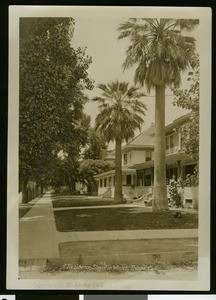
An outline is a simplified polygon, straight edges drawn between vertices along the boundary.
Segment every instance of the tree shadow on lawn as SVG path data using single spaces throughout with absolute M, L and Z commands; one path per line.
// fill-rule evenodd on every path
M 193 229 L 198 228 L 198 214 L 183 212 L 181 218 L 175 218 L 176 211 L 151 212 L 147 212 L 140 208 L 118 207 L 106 207 L 108 208 L 74 209 L 70 209 L 58 211 L 54 211 L 54 213 L 57 229 L 59 231 L 65 232 L 90 231 L 129 230 L 134 230 L 163 229 Z

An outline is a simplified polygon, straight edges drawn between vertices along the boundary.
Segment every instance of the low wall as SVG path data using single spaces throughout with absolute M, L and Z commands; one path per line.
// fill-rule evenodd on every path
M 99 196 L 103 194 L 108 191 L 109 188 L 107 187 L 99 187 L 98 190 L 98 194 Z
M 198 208 L 198 201 L 199 197 L 198 192 L 198 187 L 185 187 L 180 189 L 182 190 L 178 192 L 180 192 L 183 204 L 185 207 L 189 207 Z M 153 186 L 149 186 L 145 187 L 143 186 L 135 187 L 127 186 L 123 186 L 123 194 L 125 198 L 131 198 L 129 199 L 137 198 L 141 197 L 144 194 L 153 193 Z M 98 195 L 101 195 L 108 191 L 109 187 L 99 187 L 98 191 Z M 114 198 L 114 192 L 115 188 L 111 186 L 111 198 Z M 170 198 L 169 192 L 167 187 L 167 197 Z
M 143 196 L 143 194 L 153 193 L 153 186 L 144 186 L 146 187 L 141 186 L 140 187 L 136 187 L 137 191 L 137 196 L 139 197 Z
M 126 198 L 131 198 L 129 199 L 138 198 L 146 194 L 154 192 L 153 191 L 153 187 L 151 186 L 144 187 L 142 186 L 136 187 L 138 186 L 134 187 L 128 186 L 124 186 L 123 189 L 123 193 Z
M 199 193 L 198 188 L 199 187 L 184 187 L 183 192 L 183 202 L 184 206 L 193 206 L 194 208 L 198 208 Z

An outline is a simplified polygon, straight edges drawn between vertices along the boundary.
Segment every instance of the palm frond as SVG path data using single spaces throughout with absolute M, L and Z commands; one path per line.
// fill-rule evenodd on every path
M 164 18 L 160 19 L 142 18 L 132 18 L 119 25 L 118 31 L 120 31 L 119 39 L 125 38 L 129 40 L 130 43 L 126 51 L 126 58 L 123 64 L 123 70 L 136 66 L 134 78 L 135 84 L 146 85 L 149 92 L 156 85 L 177 85 L 180 81 L 180 73 L 185 70 L 188 66 L 193 64 L 195 49 L 195 38 L 181 34 L 184 32 L 193 30 L 199 24 L 199 20 L 195 19 L 174 19 Z
M 135 129 L 140 129 L 143 122 L 143 116 L 145 116 L 146 105 L 140 100 L 144 94 L 140 92 L 138 88 L 134 86 L 129 86 L 129 82 L 123 82 L 115 81 L 109 83 L 105 85 L 98 85 L 102 92 L 102 97 L 96 97 L 95 100 L 99 102 L 99 113 L 96 118 L 95 123 L 96 129 L 102 132 L 108 141 L 113 140 L 117 137 L 121 137 L 122 140 L 127 139 L 133 137 Z M 104 94 L 106 95 L 104 98 Z
M 195 29 L 199 24 L 199 19 L 176 19 L 175 22 L 175 24 L 179 26 L 181 30 L 191 31 Z

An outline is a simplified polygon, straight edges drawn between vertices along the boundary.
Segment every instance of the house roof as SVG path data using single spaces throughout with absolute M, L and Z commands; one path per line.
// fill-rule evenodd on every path
M 122 153 L 126 153 L 132 150 L 152 150 L 154 149 L 154 145 L 153 144 L 151 145 L 139 145 L 127 144 L 129 145 L 124 145 L 126 146 L 122 147 Z
M 105 150 L 106 153 L 104 153 L 103 158 L 105 160 L 115 160 L 115 150 Z
M 155 125 L 153 123 L 151 126 L 139 134 L 139 135 L 122 147 L 122 153 L 127 152 L 127 150 L 136 149 L 150 149 L 154 147 L 154 138 L 152 137 L 152 133 L 153 133 L 155 129 Z
M 148 128 L 142 132 L 136 137 L 131 141 L 124 146 L 122 148 L 123 152 L 128 152 L 125 150 L 134 148 L 139 149 L 137 148 L 149 149 L 154 147 L 155 126 L 155 125 L 153 124 Z M 170 133 L 169 132 L 173 131 L 173 129 L 177 127 L 183 123 L 187 122 L 190 118 L 190 113 L 187 114 L 182 116 L 176 119 L 171 123 L 166 126 L 165 129 L 166 134 Z
M 173 129 L 186 122 L 189 121 L 190 117 L 191 114 L 189 113 L 187 114 L 182 116 L 176 119 L 171 123 L 168 125 L 167 125 L 165 129 L 166 133 L 168 133 L 172 131 L 173 131 Z
M 153 150 L 154 148 L 155 124 L 151 124 L 150 127 L 143 131 L 137 136 L 125 145 L 122 148 L 122 153 L 126 153 L 132 150 Z M 187 114 L 182 116 L 176 119 L 171 123 L 166 126 L 165 129 L 166 134 L 168 134 L 172 132 L 175 128 L 182 124 L 186 122 L 190 119 L 190 113 Z M 115 151 L 113 150 L 109 150 L 107 156 L 104 157 L 105 160 L 115 160 Z

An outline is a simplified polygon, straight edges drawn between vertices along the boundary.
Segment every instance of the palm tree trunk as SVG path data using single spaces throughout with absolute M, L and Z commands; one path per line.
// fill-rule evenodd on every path
M 121 203 L 123 199 L 122 194 L 122 161 L 121 144 L 121 139 L 116 138 L 115 158 L 115 185 L 114 202 L 117 203 Z
M 165 86 L 156 86 L 155 112 L 155 140 L 154 163 L 154 192 L 153 211 L 164 210 L 168 209 L 167 191 L 166 182 L 166 174 L 165 151 Z

